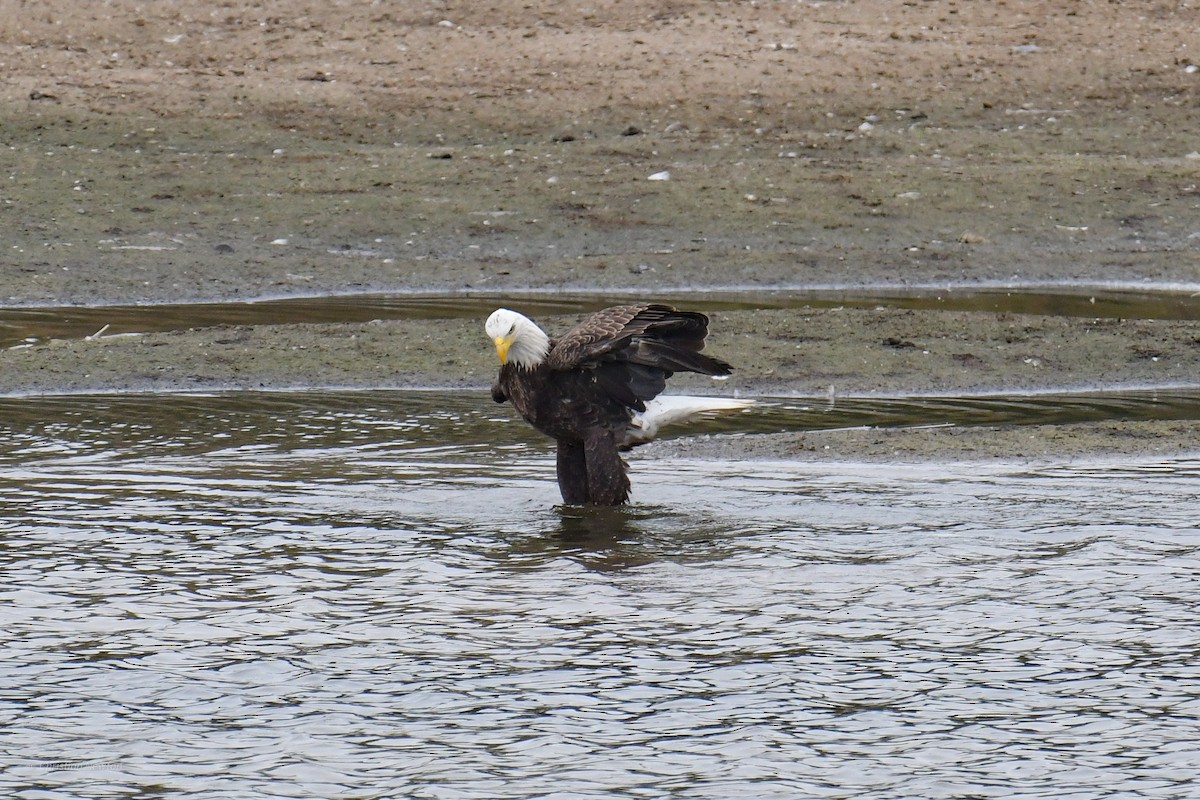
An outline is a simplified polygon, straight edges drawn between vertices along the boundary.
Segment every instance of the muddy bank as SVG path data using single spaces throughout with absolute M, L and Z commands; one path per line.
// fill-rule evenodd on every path
M 969 395 L 1148 386 L 1196 386 L 1200 368 L 1200 339 L 1194 323 L 1165 320 L 1129 320 L 922 310 L 811 308 L 713 312 L 710 350 L 737 365 L 736 374 L 723 382 L 682 374 L 673 379 L 671 391 L 756 397 L 768 404 L 777 396 L 810 397 L 818 404 L 837 404 L 841 398 Z M 476 392 L 480 405 L 491 405 L 485 391 L 495 376 L 495 357 L 476 319 L 427 319 L 335 324 L 226 325 L 190 330 L 53 340 L 34 346 L 0 351 L 0 394 L 13 395 L 138 391 L 200 391 L 229 389 L 435 387 Z M 635 452 L 633 459 L 667 456 L 906 461 L 949 459 L 1043 462 L 1102 457 L 1150 458 L 1200 452 L 1200 427 L 1191 421 L 1115 419 L 1098 423 L 881 428 L 673 438 Z M 539 320 L 551 331 L 565 330 L 579 315 L 548 315 Z
M 859 462 L 916 463 L 936 461 L 1002 461 L 1016 464 L 1039 465 L 1086 460 L 1115 461 L 1169 459 L 1200 454 L 1200 431 L 1193 421 L 1161 421 L 1157 420 L 1055 425 L 1018 425 L 932 428 L 877 428 L 745 435 L 732 438 L 707 436 L 665 440 L 653 443 L 631 457 L 631 461 L 679 456 L 697 458 L 743 459 L 750 458 Z
M 403 8 L 320 6 L 290 1 L 215 10 L 119 0 L 100 6 L 53 0 L 23 12 L 0 36 L 7 47 L 0 111 L 6 158 L 1 302 L 7 305 L 221 299 L 363 290 L 557 287 L 656 290 L 671 287 L 1026 281 L 1198 281 L 1199 140 L 1200 38 L 1185 13 L 1137 4 L 956 3 L 674 3 L 564 4 L 539 10 L 507 0 Z
M 786 396 L 954 394 L 1128 386 L 1194 386 L 1200 373 L 1200 332 L 1191 321 L 1076 318 L 1019 314 L 848 308 L 712 311 L 709 350 L 736 365 L 735 375 L 721 383 L 681 373 L 672 380 L 673 390 L 752 396 Z M 136 335 L 108 335 L 50 342 L 1 352 L 0 391 L 7 394 L 97 391 L 235 388 L 436 386 L 486 389 L 494 377 L 497 362 L 478 318 L 379 321 L 341 324 L 223 326 Z M 538 317 L 551 333 L 564 331 L 580 317 L 573 314 Z
M 1146 386 L 1196 386 L 1200 368 L 1200 336 L 1191 322 L 879 309 L 803 309 L 712 312 L 711 351 L 733 362 L 738 370 L 725 382 L 681 374 L 672 381 L 672 391 L 754 397 L 769 405 L 779 396 L 812 398 L 817 405 L 835 405 L 843 398 L 971 395 Z M 434 319 L 335 324 L 225 326 L 156 333 L 53 340 L 36 346 L 0 351 L 0 393 L 11 395 L 138 391 L 200 391 L 230 389 L 432 387 L 475 392 L 481 405 L 491 406 L 485 391 L 495 376 L 495 357 L 476 319 Z M 1200 426 L 1189 420 L 1116 420 L 1062 425 L 1035 424 L 851 429 L 672 438 L 635 452 L 632 459 L 668 456 L 905 461 L 994 459 L 1036 463 L 1099 457 L 1153 458 L 1200 452 Z M 551 330 L 565 330 L 578 315 L 549 315 L 540 320 Z

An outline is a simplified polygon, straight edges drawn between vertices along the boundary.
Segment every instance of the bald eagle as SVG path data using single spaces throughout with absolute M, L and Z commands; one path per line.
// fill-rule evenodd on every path
M 566 504 L 622 505 L 628 500 L 630 484 L 620 452 L 653 439 L 662 425 L 685 421 L 717 411 L 745 408 L 749 401 L 693 397 L 657 398 L 674 372 L 687 371 L 713 376 L 727 376 L 733 368 L 721 359 L 701 354 L 708 329 L 708 317 L 698 312 L 680 311 L 660 303 L 614 306 L 589 315 L 559 339 L 552 339 L 530 319 L 510 309 L 498 309 L 486 320 L 485 331 L 494 344 L 502 365 L 491 395 L 496 402 L 510 401 L 526 422 L 557 441 L 557 476 L 562 498 Z

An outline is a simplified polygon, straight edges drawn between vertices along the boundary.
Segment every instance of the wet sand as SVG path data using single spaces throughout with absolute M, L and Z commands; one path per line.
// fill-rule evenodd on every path
M 202 301 L 372 291 L 636 290 L 648 299 L 674 288 L 1015 284 L 1200 285 L 1199 33 L 1180 13 L 1136 3 L 1064 8 L 1051 4 L 758 3 L 714 6 L 705 2 L 562 5 L 536 13 L 516 3 L 442 4 L 435 11 L 272 3 L 271 11 L 109 4 L 102 8 L 51 0 L 7 30 L 0 120 L 9 167 L 4 186 L 0 304 L 11 306 Z M 713 313 L 712 349 L 740 367 L 727 384 L 680 380 L 675 390 L 777 395 L 953 393 L 1200 384 L 1200 347 L 1193 323 L 970 312 L 812 309 Z M 0 391 L 11 394 L 312 386 L 445 386 L 486 389 L 496 365 L 475 321 L 221 327 L 53 343 L 0 352 Z M 836 432 L 733 440 L 743 454 L 840 458 L 1064 457 L 1200 451 L 1187 424 L 1114 424 L 959 431 Z

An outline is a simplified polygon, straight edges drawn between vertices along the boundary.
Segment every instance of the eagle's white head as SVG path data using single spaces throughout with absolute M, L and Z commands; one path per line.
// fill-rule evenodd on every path
M 532 320 L 517 312 L 501 307 L 491 314 L 485 324 L 485 332 L 495 345 L 497 353 L 502 364 L 513 363 L 522 368 L 533 368 L 544 360 L 550 348 L 550 338 Z

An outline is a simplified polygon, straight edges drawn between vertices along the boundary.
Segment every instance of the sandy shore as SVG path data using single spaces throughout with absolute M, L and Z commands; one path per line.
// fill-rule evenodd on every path
M 0 304 L 9 306 L 206 301 L 370 291 L 635 291 L 649 298 L 672 288 L 972 284 L 1200 285 L 1200 35 L 1185 13 L 1146 3 L 1064 6 L 1048 3 L 672 3 L 562 4 L 538 12 L 506 0 L 399 9 L 363 5 L 318 7 L 287 1 L 240 10 L 115 1 L 102 7 L 55 0 L 22 11 L 5 31 L 0 113 L 8 168 L 1 194 Z M 679 390 L 792 395 L 954 393 L 1200 383 L 1200 351 L 1193 323 L 977 312 L 803 309 L 715 312 L 711 347 L 740 367 L 733 381 L 717 387 L 682 380 Z M 226 387 L 488 385 L 495 365 L 475 321 L 446 321 L 234 326 L 50 343 L 0 352 L 0 392 L 15 394 Z M 1043 455 L 1200 451 L 1186 424 L 1115 424 L 970 432 L 841 434 L 836 447 L 788 436 L 744 446 L 747 452 L 805 457 L 1016 455 L 1033 435 Z

